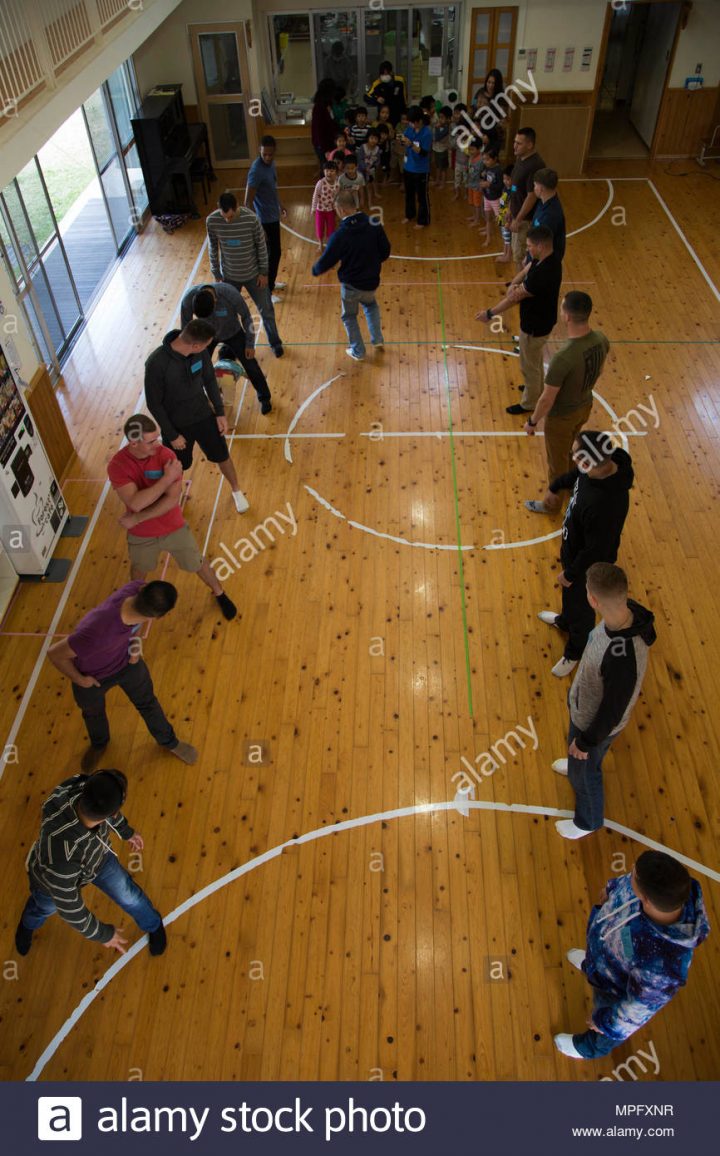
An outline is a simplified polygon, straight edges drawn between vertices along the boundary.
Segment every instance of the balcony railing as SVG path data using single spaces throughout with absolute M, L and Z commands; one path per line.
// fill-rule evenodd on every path
M 43 88 L 56 88 L 58 74 L 81 54 L 102 41 L 106 32 L 119 21 L 135 16 L 154 0 L 59 0 L 0 0 L 0 115 L 7 116 Z

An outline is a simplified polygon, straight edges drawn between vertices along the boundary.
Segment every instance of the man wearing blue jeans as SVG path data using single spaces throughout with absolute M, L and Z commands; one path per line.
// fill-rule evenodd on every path
M 150 955 L 161 955 L 166 949 L 166 936 L 161 915 L 120 863 L 110 847 L 109 840 L 113 831 L 129 844 L 135 852 L 143 851 L 143 838 L 134 831 L 120 811 L 127 795 L 127 779 L 121 771 L 100 769 L 91 775 L 79 774 L 63 782 L 52 792 L 43 805 L 40 835 L 31 850 L 28 859 L 30 894 L 16 931 L 15 942 L 19 954 L 24 956 L 29 952 L 34 934 L 54 912 L 84 937 L 125 954 L 127 941 L 120 929 L 100 921 L 87 907 L 81 889 L 90 882 L 110 897 L 148 934 Z
M 379 284 L 382 263 L 389 258 L 391 247 L 381 223 L 370 220 L 365 213 L 357 211 L 353 191 L 341 190 L 336 197 L 335 206 L 341 221 L 339 228 L 332 234 L 324 252 L 312 268 L 313 275 L 317 276 L 331 269 L 339 262 L 338 278 L 340 282 L 342 307 L 341 319 L 346 330 L 350 344 L 345 353 L 354 360 L 361 361 L 365 355 L 365 346 L 358 322 L 359 306 L 363 307 L 372 345 L 381 351 L 384 347 L 379 308 L 375 294 Z
M 560 820 L 555 824 L 559 834 L 568 839 L 579 839 L 602 827 L 604 819 L 603 759 L 612 742 L 628 722 L 640 692 L 646 669 L 649 649 L 656 639 L 653 613 L 628 597 L 627 580 L 624 571 L 612 563 L 596 562 L 586 572 L 586 593 L 590 608 L 601 615 L 601 621 L 591 632 L 568 697 L 570 716 L 567 758 L 552 763 L 554 771 L 568 777 L 576 795 L 574 818 Z

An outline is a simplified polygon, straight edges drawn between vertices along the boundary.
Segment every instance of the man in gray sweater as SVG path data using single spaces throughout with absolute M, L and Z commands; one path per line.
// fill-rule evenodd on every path
M 244 207 L 239 207 L 235 195 L 226 191 L 219 197 L 218 208 L 206 218 L 210 266 L 214 281 L 226 281 L 239 290 L 245 288 L 255 303 L 260 313 L 268 340 L 276 357 L 282 357 L 284 351 L 277 327 L 268 284 L 269 263 L 265 233 L 255 213 Z
M 576 795 L 574 820 L 565 819 L 555 822 L 559 834 L 568 839 L 578 839 L 602 827 L 604 822 L 603 759 L 614 739 L 627 724 L 640 692 L 646 669 L 649 648 L 656 640 L 653 614 L 639 603 L 628 599 L 627 579 L 624 571 L 612 563 L 596 562 L 588 568 L 586 576 L 587 597 L 590 604 L 601 616 L 601 620 L 591 632 L 568 697 L 570 720 L 568 740 L 568 757 L 553 762 L 553 771 L 568 776 Z
M 117 903 L 149 937 L 150 955 L 161 955 L 166 949 L 166 935 L 161 916 L 112 851 L 109 843 L 111 832 L 128 842 L 133 851 L 140 852 L 144 846 L 143 838 L 134 831 L 120 811 L 127 795 L 127 778 L 121 771 L 104 769 L 90 775 L 80 774 L 62 782 L 43 803 L 40 835 L 31 849 L 28 859 L 30 894 L 16 931 L 15 940 L 18 953 L 23 956 L 29 952 L 34 932 L 56 911 L 64 921 L 86 938 L 124 955 L 127 942 L 120 929 L 99 920 L 85 904 L 81 889 L 91 882 Z
M 230 485 L 237 513 L 244 513 L 250 506 L 241 490 L 224 435 L 228 432 L 224 403 L 207 348 L 215 338 L 215 328 L 204 320 L 192 320 L 181 330 L 172 330 L 165 337 L 161 346 L 150 355 L 145 364 L 145 396 L 147 407 L 160 427 L 164 444 L 174 450 L 184 470 L 191 468 L 194 443 L 198 444 L 210 462 L 218 463 L 221 472 Z

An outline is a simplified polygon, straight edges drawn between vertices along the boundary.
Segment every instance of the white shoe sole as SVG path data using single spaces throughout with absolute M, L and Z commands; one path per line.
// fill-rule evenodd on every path
M 557 773 L 564 776 L 568 776 L 568 759 L 557 759 L 552 764 L 552 770 Z

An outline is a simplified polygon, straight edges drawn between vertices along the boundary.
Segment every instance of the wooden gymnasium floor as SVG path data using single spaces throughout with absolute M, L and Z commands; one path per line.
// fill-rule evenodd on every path
M 677 227 L 645 179 L 608 182 L 596 167 L 594 179 L 561 185 L 571 229 L 564 284 L 587 287 L 614 353 L 599 392 L 618 416 L 654 398 L 660 425 L 630 439 L 637 480 L 621 553 L 634 595 L 655 610 L 658 632 L 641 703 L 607 760 L 607 818 L 698 862 L 713 933 L 696 955 L 687 988 L 644 1030 L 606 1061 L 580 1065 L 555 1053 L 553 1032 L 581 1029 L 589 1005 L 586 985 L 563 959 L 567 948 L 582 943 L 587 912 L 609 875 L 629 868 L 644 843 L 613 829 L 574 844 L 557 837 L 552 818 L 571 803 L 571 790 L 549 767 L 564 750 L 566 687 L 549 674 L 560 643 L 535 615 L 555 602 L 556 526 L 525 513 L 520 500 L 542 493 L 543 448 L 504 413 L 519 376 L 510 351 L 472 317 L 499 296 L 493 260 L 469 260 L 477 241 L 448 192 L 434 195 L 435 226 L 422 236 L 401 225 L 400 194 L 389 192 L 382 203 L 394 249 L 380 293 L 387 350 L 359 365 L 346 358 L 335 276 L 312 280 L 313 246 L 286 231 L 281 272 L 290 287 L 277 313 L 288 356 L 279 362 L 262 349 L 275 409 L 268 419 L 245 393 L 232 449 L 252 511 L 238 518 L 208 463 L 195 462 L 186 516 L 213 558 L 289 502 L 299 527 L 243 566 L 227 583 L 242 612 L 231 626 L 218 619 L 201 584 L 168 567 L 181 592 L 177 610 L 152 630 L 145 649 L 161 700 L 180 730 L 203 754 L 193 769 L 157 752 L 138 717 L 114 694 L 109 762 L 130 775 L 127 814 L 147 840 L 140 882 L 171 921 L 167 956 L 126 958 L 81 1016 L 80 1004 L 116 960 L 51 920 L 25 960 L 16 961 L 12 934 L 27 892 L 23 864 L 46 792 L 77 768 L 85 736 L 68 684 L 42 657 L 51 633 L 64 632 L 128 575 L 118 505 L 105 486 L 105 467 L 141 390 L 143 360 L 169 327 L 185 284 L 208 276 L 202 220 L 169 237 L 152 225 L 123 262 L 68 363 L 60 397 L 78 453 L 63 487 L 73 513 L 93 516 L 85 538 L 60 544 L 78 563 L 67 585 L 23 588 L 1 628 L 2 723 L 18 750 L 0 785 L 0 867 L 4 880 L 1 1074 L 5 1079 L 310 1079 L 597 1080 L 637 1049 L 655 1044 L 661 1080 L 717 1078 L 720 1071 L 720 869 L 718 536 L 720 305 L 687 245 L 720 285 L 716 185 L 705 175 L 650 174 Z M 539 737 L 482 784 L 469 818 L 452 809 L 452 774 L 530 717 Z M 311 236 L 309 173 L 282 169 L 292 229 Z M 303 403 L 290 462 L 286 461 L 284 436 Z M 90 903 L 109 920 L 116 910 L 94 891 Z M 263 744 L 263 764 L 249 762 L 250 743 Z M 608 176 L 633 176 L 620 161 Z M 598 402 L 593 425 L 610 420 Z

